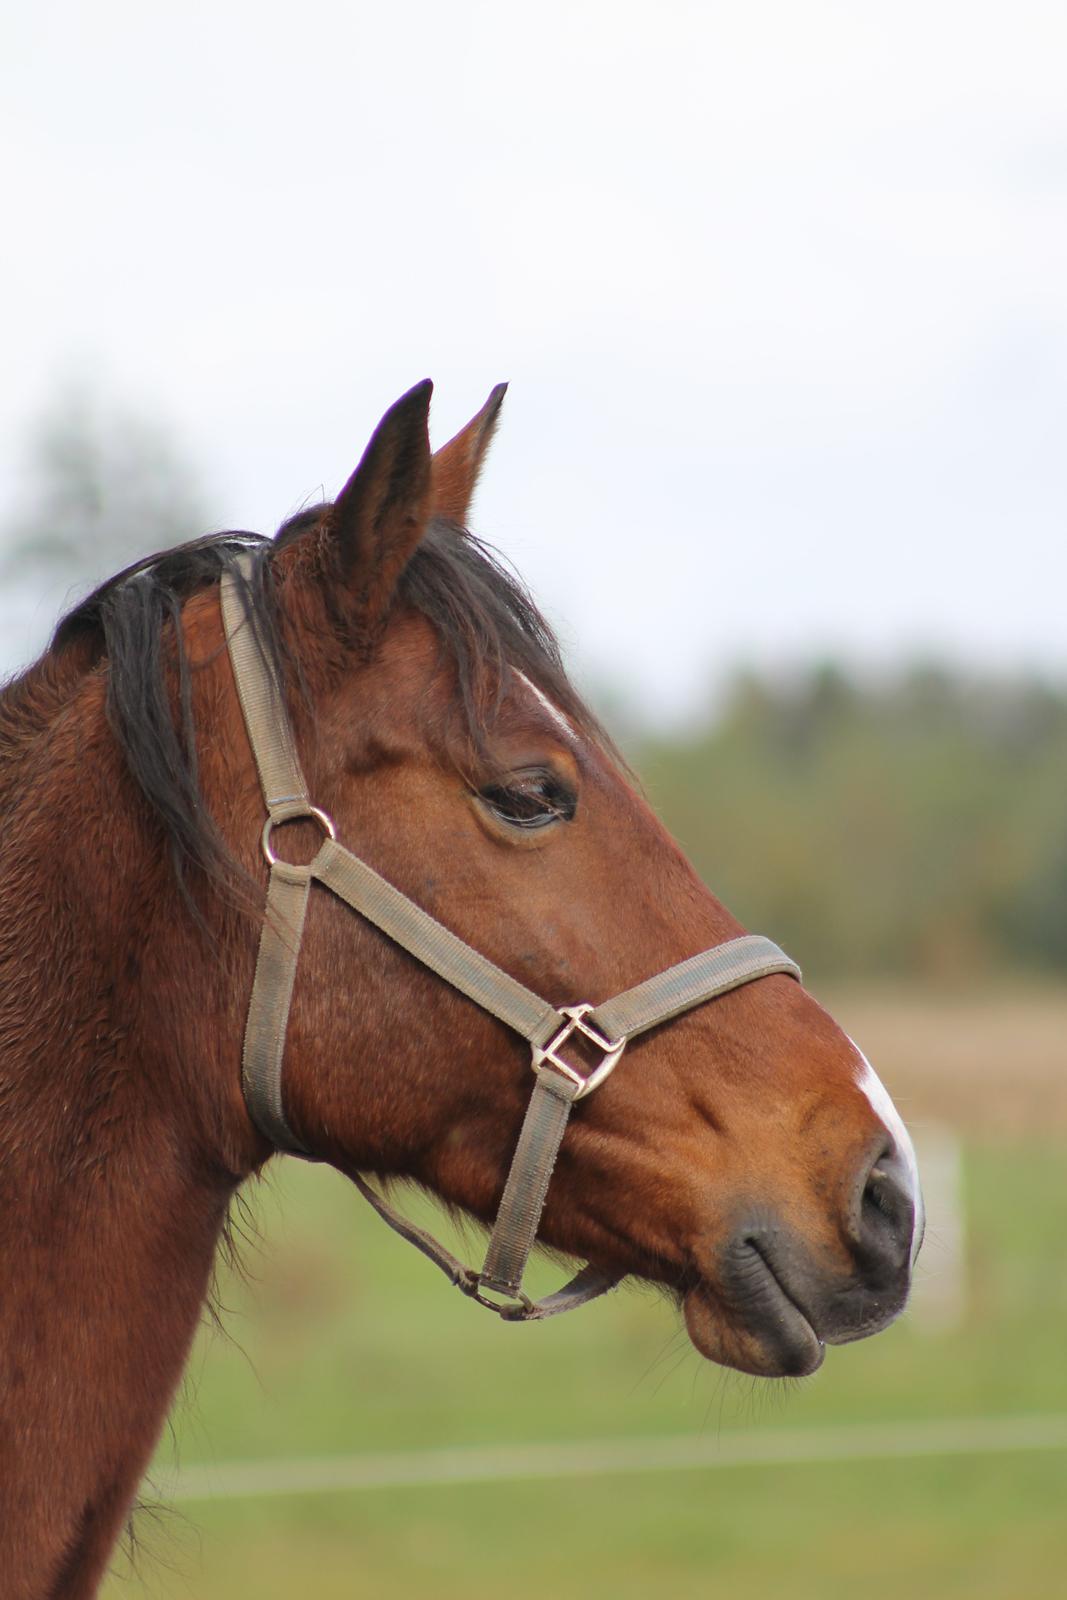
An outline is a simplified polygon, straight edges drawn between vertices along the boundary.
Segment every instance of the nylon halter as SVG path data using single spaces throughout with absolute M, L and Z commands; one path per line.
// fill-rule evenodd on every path
M 338 842 L 332 819 L 310 801 L 278 678 L 261 645 L 246 602 L 254 557 L 243 551 L 221 581 L 222 617 L 236 684 L 266 806 L 261 845 L 270 869 L 266 906 L 244 1040 L 242 1082 L 251 1121 L 276 1148 L 317 1160 L 295 1136 L 285 1116 L 282 1081 L 287 1023 L 312 882 L 322 884 L 446 982 L 525 1038 L 531 1046 L 534 1085 L 481 1272 L 462 1264 L 426 1232 L 403 1218 L 358 1173 L 349 1175 L 380 1216 L 439 1266 L 461 1291 L 509 1320 L 534 1320 L 568 1310 L 615 1286 L 618 1280 L 588 1265 L 560 1291 L 534 1303 L 521 1290 L 525 1266 L 534 1246 L 552 1172 L 574 1103 L 605 1083 L 632 1037 L 733 989 L 774 973 L 800 978 L 799 968 L 770 939 L 749 935 L 705 950 L 599 1005 L 553 1006 L 465 943 Z M 294 819 L 313 819 L 324 833 L 319 850 L 306 866 L 280 860 L 273 846 L 273 828 Z M 602 1058 L 590 1072 L 574 1065 L 563 1051 L 576 1033 Z

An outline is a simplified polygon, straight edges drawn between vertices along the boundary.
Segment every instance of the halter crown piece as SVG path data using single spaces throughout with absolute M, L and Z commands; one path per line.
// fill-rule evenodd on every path
M 749 982 L 781 972 L 800 980 L 800 969 L 770 939 L 749 935 L 703 951 L 599 1005 L 552 1006 L 456 936 L 337 841 L 333 820 L 311 802 L 298 758 L 280 684 L 260 642 L 247 602 L 254 558 L 249 549 L 221 579 L 222 616 L 237 688 L 267 810 L 261 844 L 270 869 L 266 908 L 245 1034 L 242 1072 L 244 1096 L 253 1123 L 279 1149 L 316 1160 L 294 1135 L 283 1111 L 282 1078 L 286 1030 L 311 884 L 322 884 L 445 981 L 530 1042 L 535 1081 L 481 1272 L 462 1264 L 425 1231 L 400 1216 L 368 1182 L 353 1174 L 357 1187 L 384 1220 L 436 1264 L 461 1291 L 508 1320 L 535 1320 L 569 1310 L 614 1287 L 619 1280 L 588 1265 L 558 1292 L 534 1303 L 522 1291 L 523 1272 L 534 1245 L 552 1172 L 574 1102 L 600 1086 L 617 1065 L 631 1037 Z M 298 818 L 314 820 L 324 833 L 318 853 L 304 866 L 279 859 L 271 843 L 274 826 Z M 602 1056 L 591 1072 L 574 1066 L 563 1052 L 575 1033 Z

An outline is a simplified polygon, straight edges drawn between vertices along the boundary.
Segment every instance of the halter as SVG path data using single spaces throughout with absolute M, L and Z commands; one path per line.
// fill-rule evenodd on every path
M 405 1219 L 360 1175 L 349 1174 L 381 1218 L 434 1262 L 462 1292 L 508 1320 L 536 1320 L 571 1309 L 614 1287 L 618 1279 L 587 1265 L 564 1288 L 536 1303 L 521 1290 L 525 1266 L 534 1246 L 552 1172 L 573 1104 L 606 1082 L 632 1037 L 740 986 L 779 972 L 800 979 L 800 969 L 770 939 L 749 935 L 703 951 L 599 1005 L 554 1006 L 531 991 L 442 925 L 338 841 L 333 820 L 310 801 L 277 675 L 261 645 L 246 599 L 253 566 L 252 552 L 246 550 L 221 580 L 222 617 L 236 684 L 267 810 L 261 844 L 270 869 L 266 906 L 244 1040 L 242 1076 L 244 1095 L 253 1123 L 276 1148 L 314 1160 L 289 1127 L 283 1107 L 282 1076 L 287 1025 L 311 884 L 322 884 L 446 982 L 529 1041 L 535 1081 L 481 1272 L 462 1264 L 427 1232 Z M 272 837 L 276 825 L 298 819 L 314 820 L 324 835 L 315 857 L 303 866 L 278 857 Z M 589 1072 L 574 1065 L 563 1052 L 576 1033 L 602 1058 Z

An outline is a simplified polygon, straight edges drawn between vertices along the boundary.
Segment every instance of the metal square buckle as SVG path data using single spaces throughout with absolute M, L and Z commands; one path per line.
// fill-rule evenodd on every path
M 625 1036 L 616 1041 L 610 1041 L 583 1019 L 595 1009 L 589 1004 L 558 1008 L 569 1019 L 544 1047 L 533 1046 L 533 1070 L 538 1073 L 544 1068 L 555 1071 L 577 1086 L 575 1101 L 591 1092 L 606 1080 L 621 1057 L 627 1041 Z M 562 1047 L 576 1030 L 604 1053 L 604 1059 L 585 1077 L 558 1054 Z

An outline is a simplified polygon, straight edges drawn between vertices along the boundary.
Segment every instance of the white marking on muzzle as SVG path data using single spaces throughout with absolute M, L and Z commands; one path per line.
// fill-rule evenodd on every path
M 859 1047 L 850 1039 L 861 1063 L 857 1083 L 895 1143 L 906 1172 L 914 1207 L 914 1224 L 911 1249 L 911 1260 L 913 1265 L 922 1241 L 925 1224 L 925 1212 L 916 1156 L 912 1140 L 896 1107 L 884 1085 Z

